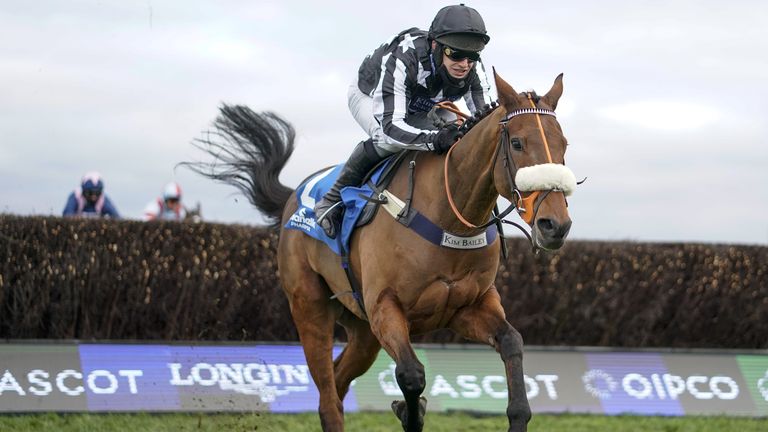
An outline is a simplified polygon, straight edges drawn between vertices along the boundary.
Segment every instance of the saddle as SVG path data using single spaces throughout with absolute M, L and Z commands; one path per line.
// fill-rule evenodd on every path
M 378 207 L 384 202 L 380 197 L 382 192 L 391 181 L 398 167 L 409 153 L 417 153 L 412 151 L 403 151 L 383 160 L 370 172 L 366 176 L 362 185 L 348 186 L 340 191 L 341 198 L 344 203 L 344 212 L 339 232 L 335 239 L 329 238 L 316 221 L 314 210 L 315 203 L 331 188 L 343 167 L 343 164 L 320 171 L 307 178 L 296 190 L 298 208 L 285 224 L 284 228 L 299 230 L 314 238 L 323 242 L 338 255 L 343 256 L 349 249 L 349 244 L 352 230 L 370 223 L 375 215 Z

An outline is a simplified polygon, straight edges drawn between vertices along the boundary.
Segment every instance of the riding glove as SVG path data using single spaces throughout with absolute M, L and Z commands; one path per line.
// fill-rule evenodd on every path
M 446 153 L 457 140 L 463 136 L 463 132 L 461 132 L 456 124 L 449 124 L 438 131 L 434 138 L 432 143 L 433 151 L 438 154 Z

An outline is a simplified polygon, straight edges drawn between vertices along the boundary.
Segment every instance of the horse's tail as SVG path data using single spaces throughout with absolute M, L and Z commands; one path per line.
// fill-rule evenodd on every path
M 246 106 L 221 104 L 219 115 L 213 123 L 213 130 L 206 132 L 203 137 L 193 141 L 193 145 L 213 157 L 213 162 L 186 162 L 181 164 L 208 178 L 236 187 L 251 203 L 268 217 L 272 229 L 280 226 L 283 207 L 294 190 L 281 184 L 278 177 L 294 150 L 295 131 L 292 125 L 275 114 L 270 112 L 256 113 Z

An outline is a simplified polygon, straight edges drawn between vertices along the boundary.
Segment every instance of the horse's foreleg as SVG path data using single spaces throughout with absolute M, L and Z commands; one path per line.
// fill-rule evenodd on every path
M 461 335 L 468 339 L 489 344 L 499 352 L 504 363 L 507 377 L 508 396 L 509 396 L 507 411 L 510 432 L 526 431 L 531 415 L 530 407 L 527 399 L 522 369 L 523 341 L 521 336 L 506 319 L 498 292 L 492 287 L 476 304 L 460 309 L 450 322 L 449 327 Z
M 363 374 L 369 369 L 377 357 L 380 347 L 379 342 L 371 331 L 369 323 L 356 317 L 350 312 L 345 310 L 339 321 L 344 327 L 348 337 L 348 341 L 344 349 L 334 362 L 336 385 L 339 397 L 342 401 L 349 388 L 351 381 Z
M 300 290 L 289 296 L 290 309 L 303 347 L 308 367 L 319 392 L 319 414 L 323 431 L 328 432 L 344 431 L 343 416 L 343 405 L 336 388 L 334 376 L 334 368 L 332 355 L 333 343 L 333 329 L 338 312 L 317 280 L 311 281 L 306 278 Z
M 380 294 L 377 303 L 370 308 L 369 315 L 372 330 L 382 346 L 395 361 L 396 365 L 395 373 L 397 382 L 405 398 L 405 402 L 393 402 L 393 409 L 401 421 L 403 427 L 406 432 L 418 432 L 423 430 L 423 417 L 426 406 L 424 400 L 420 397 L 426 385 L 424 367 L 418 359 L 411 345 L 408 322 L 397 298 L 392 290 L 386 289 Z

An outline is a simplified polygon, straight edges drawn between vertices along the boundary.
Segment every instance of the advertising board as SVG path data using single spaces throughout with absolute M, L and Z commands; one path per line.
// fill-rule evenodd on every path
M 242 345 L 80 344 L 19 344 L 0 344 L 0 412 L 40 412 L 235 411 L 303 412 L 317 410 L 318 392 L 309 372 L 301 347 L 297 345 Z M 528 398 L 533 412 L 556 412 L 655 415 L 697 415 L 720 414 L 768 417 L 768 354 L 762 352 L 742 354 L 722 352 L 700 353 L 618 351 L 574 349 L 555 350 L 528 348 L 524 358 L 524 379 Z M 500 357 L 489 347 L 420 347 L 416 351 L 426 370 L 427 384 L 424 394 L 430 411 L 460 410 L 504 414 L 507 403 L 506 377 Z M 392 400 L 403 398 L 394 376 L 395 363 L 382 351 L 368 372 L 354 381 L 344 402 L 345 412 L 387 410 Z M 340 353 L 342 347 L 334 347 L 334 357 Z

